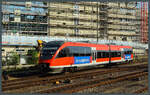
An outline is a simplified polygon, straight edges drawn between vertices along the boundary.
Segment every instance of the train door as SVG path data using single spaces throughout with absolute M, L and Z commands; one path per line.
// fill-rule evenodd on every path
M 111 64 L 111 50 L 110 45 L 108 45 L 109 49 L 109 64 Z
M 96 47 L 92 47 L 92 63 L 96 63 L 97 54 Z
M 125 61 L 124 58 L 124 50 L 125 49 L 121 48 L 121 60 L 124 61 Z

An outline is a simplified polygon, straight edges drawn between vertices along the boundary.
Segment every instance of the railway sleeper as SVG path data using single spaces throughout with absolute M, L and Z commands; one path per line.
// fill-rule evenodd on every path
M 145 79 L 145 76 L 140 76 L 142 77 L 132 78 L 134 79 L 130 79 L 128 80 L 135 81 L 140 81 Z
M 74 82 L 70 79 L 67 79 L 62 82 L 64 83 L 70 83 Z
M 66 79 L 64 80 L 60 80 L 53 82 L 53 85 L 63 84 L 62 83 L 68 84 L 74 82 L 70 79 Z

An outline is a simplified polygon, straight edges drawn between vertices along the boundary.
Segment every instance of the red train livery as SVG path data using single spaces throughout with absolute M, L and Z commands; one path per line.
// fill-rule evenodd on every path
M 56 41 L 52 41 L 47 43 L 43 46 L 43 47 L 40 54 L 39 63 L 40 66 L 42 71 L 49 71 L 53 73 L 57 73 L 61 72 L 65 70 L 73 70 L 80 67 L 89 67 L 104 64 L 111 64 L 116 63 L 129 62 L 133 60 L 133 52 L 132 47 L 128 46 L 111 45 L 97 44 L 88 43 L 76 42 L 72 42 Z

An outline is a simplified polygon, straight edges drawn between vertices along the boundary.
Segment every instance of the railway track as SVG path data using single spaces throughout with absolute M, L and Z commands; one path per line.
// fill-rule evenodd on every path
M 7 84 L 14 84 L 15 85 L 15 83 L 19 83 L 25 81 L 31 80 L 36 77 L 39 78 L 40 74 L 36 76 L 24 77 L 23 78 L 19 78 L 19 79 L 13 79 L 13 80 L 2 80 L 2 86 L 3 84 L 7 86 Z M 116 66 L 125 66 L 129 64 L 120 64 Z M 136 64 L 134 64 L 134 65 L 141 65 L 142 64 L 136 63 Z M 101 67 L 100 68 L 96 68 L 96 69 L 103 69 Z M 87 69 L 86 71 L 88 70 L 88 71 L 92 69 Z M 80 71 L 84 71 L 84 70 L 79 70 L 79 73 Z M 113 68 L 113 67 L 110 67 Z M 133 64 L 132 64 L 133 65 Z M 129 66 L 130 67 L 130 66 Z M 115 67 L 116 68 L 116 67 Z
M 106 85 L 93 88 L 89 89 L 85 89 L 85 90 L 78 92 L 81 93 L 86 93 L 84 92 L 89 93 L 99 93 L 112 94 L 119 93 L 117 94 L 121 93 L 120 94 L 122 93 L 127 94 L 131 93 L 129 94 L 133 93 L 132 94 L 138 89 L 140 89 L 147 86 L 146 82 L 147 84 L 148 82 L 148 76 L 142 76 L 144 77 L 134 78 L 136 79 L 127 80 L 116 83 L 110 85 Z
M 22 77 L 17 79 L 7 80 L 2 80 L 2 84 L 9 84 L 14 83 L 18 83 L 22 81 L 27 81 L 32 79 L 36 77 L 40 78 L 38 77 L 42 75 L 41 74 L 37 74 L 32 76 Z M 127 63 L 123 63 L 125 64 L 120 64 L 117 66 L 128 65 L 128 63 Z M 134 65 L 138 64 L 136 65 L 140 65 L 140 63 L 134 63 L 131 65 L 135 64 Z M 79 72 L 81 71 L 85 71 L 83 70 L 79 70 Z M 85 69 L 88 70 L 92 70 L 90 69 Z M 96 69 L 96 68 L 95 67 L 95 69 Z M 98 69 L 99 69 L 99 68 L 98 67 Z
M 36 92 L 37 93 L 74 93 L 88 88 L 92 88 L 98 86 L 109 84 L 110 84 L 122 81 L 129 79 L 131 79 L 139 77 L 148 75 L 148 72 L 142 71 L 138 71 L 136 72 L 127 74 L 115 77 L 111 79 L 110 78 L 98 79 L 97 78 L 89 81 L 80 82 L 78 83 L 70 84 L 54 88 L 40 91 Z
M 148 90 L 148 87 L 145 87 L 141 89 L 135 91 L 134 93 L 138 94 Z
M 67 79 L 71 79 L 69 80 L 77 78 L 89 77 L 94 76 L 101 74 L 104 74 L 123 71 L 134 69 L 147 68 L 147 64 L 144 65 L 132 66 L 123 67 L 115 69 L 117 68 L 113 68 L 108 70 L 100 70 L 85 72 L 77 72 L 72 74 L 64 75 L 54 76 L 50 77 L 38 78 L 25 81 L 16 82 L 12 83 L 11 82 L 9 83 L 10 82 L 6 83 L 8 82 L 2 84 L 2 91 L 13 90 L 27 87 L 36 86 L 43 84 L 52 83 L 58 81 L 66 80 Z

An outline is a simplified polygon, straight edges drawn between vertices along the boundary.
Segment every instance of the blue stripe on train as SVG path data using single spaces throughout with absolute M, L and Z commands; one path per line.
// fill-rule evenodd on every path
M 74 64 L 81 64 L 90 63 L 90 56 L 83 56 L 79 57 L 74 57 Z

